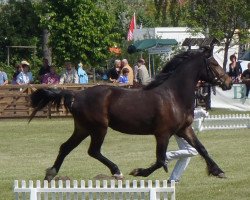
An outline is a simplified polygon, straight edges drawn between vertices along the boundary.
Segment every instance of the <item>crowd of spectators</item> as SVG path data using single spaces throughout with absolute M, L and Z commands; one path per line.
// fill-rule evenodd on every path
M 249 94 L 250 86 L 250 63 L 248 63 L 248 68 L 245 70 L 243 72 L 240 64 L 241 63 L 237 61 L 237 58 L 234 54 L 230 56 L 230 61 L 231 61 L 229 65 L 229 70 L 228 74 L 232 79 L 233 83 L 242 83 L 246 85 L 246 92 L 245 97 L 247 98 Z
M 80 62 L 77 66 L 77 68 L 74 67 L 71 62 L 65 62 L 64 66 L 64 70 L 62 74 L 60 75 L 56 72 L 56 68 L 53 66 L 49 65 L 49 64 L 48 60 L 44 58 L 43 63 L 39 71 L 37 76 L 36 83 L 43 84 L 69 84 L 73 83 L 82 84 L 87 84 L 88 82 L 88 76 L 86 72 L 83 68 L 83 64 Z M 0 85 L 6 85 L 9 83 L 16 85 L 25 85 L 35 83 L 35 80 L 31 70 L 30 69 L 30 63 L 25 60 L 24 59 L 21 63 L 16 65 L 15 68 L 15 72 L 14 72 L 11 80 L 9 80 L 7 75 L 1 68 L 0 71 Z
M 114 66 L 109 70 L 107 74 L 108 78 L 109 81 L 113 83 L 125 83 L 131 86 L 140 86 L 147 85 L 151 80 L 148 71 L 147 66 L 146 68 L 144 59 L 140 58 L 134 66 L 133 68 L 130 66 L 127 59 L 118 60 L 120 59 L 118 59 L 114 61 Z

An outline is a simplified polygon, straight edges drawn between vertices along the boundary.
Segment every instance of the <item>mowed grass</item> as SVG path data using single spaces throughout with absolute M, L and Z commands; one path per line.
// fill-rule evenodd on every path
M 52 166 L 57 155 L 60 145 L 67 140 L 73 130 L 73 119 L 35 119 L 29 124 L 24 120 L 0 120 L 0 200 L 14 199 L 13 188 L 14 180 L 43 180 L 46 168 Z M 220 179 L 206 175 L 206 165 L 203 159 L 199 156 L 194 157 L 184 174 L 181 181 L 176 187 L 176 196 L 178 200 L 217 200 L 246 200 L 250 198 L 250 159 L 249 155 L 250 141 L 250 129 L 238 130 L 208 131 L 197 134 L 199 138 L 207 149 L 211 156 L 226 173 L 228 179 Z M 166 174 L 163 169 L 159 169 L 147 178 L 133 177 L 128 174 L 132 169 L 140 167 L 147 167 L 155 161 L 155 140 L 153 136 L 136 136 L 126 135 L 109 129 L 102 150 L 103 154 L 109 158 L 119 166 L 126 179 L 133 180 L 164 180 L 168 179 L 169 174 Z M 58 175 L 61 176 L 67 176 L 74 180 L 89 180 L 100 174 L 110 175 L 110 171 L 102 164 L 98 161 L 88 156 L 87 152 L 90 140 L 87 138 L 66 158 Z M 172 138 L 169 145 L 170 150 L 178 149 L 174 140 Z M 175 163 L 175 162 L 168 164 L 170 173 Z

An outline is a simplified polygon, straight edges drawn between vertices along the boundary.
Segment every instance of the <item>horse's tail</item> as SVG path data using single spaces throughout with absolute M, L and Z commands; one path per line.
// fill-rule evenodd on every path
M 72 101 L 74 97 L 74 92 L 69 90 L 58 89 L 54 89 L 51 88 L 47 89 L 39 89 L 30 95 L 31 107 L 35 108 L 34 109 L 29 119 L 29 122 L 33 119 L 37 112 L 42 109 L 50 103 L 54 104 L 58 109 L 59 107 L 63 98 L 64 100 L 64 106 L 65 106 L 67 110 L 71 111 L 71 107 Z

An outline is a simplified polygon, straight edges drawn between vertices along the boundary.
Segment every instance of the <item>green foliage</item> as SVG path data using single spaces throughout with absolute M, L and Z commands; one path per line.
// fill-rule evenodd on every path
M 34 46 L 41 47 L 41 42 L 40 38 L 41 34 L 41 30 L 38 26 L 39 22 L 39 18 L 34 11 L 34 8 L 31 0 L 25 0 L 21 1 L 15 0 L 11 0 L 6 3 L 0 3 L 0 28 L 1 26 L 0 33 L 0 61 L 7 61 L 7 50 L 6 46 Z M 22 49 L 12 48 L 10 51 L 11 55 L 10 60 L 10 64 L 14 66 L 16 62 L 20 62 L 23 59 L 31 60 L 33 55 L 32 56 L 32 51 L 26 49 Z M 38 47 L 38 53 L 40 50 Z
M 55 57 L 56 62 L 62 64 L 66 59 L 74 62 L 79 62 L 80 60 L 93 66 L 97 65 L 105 60 L 109 55 L 109 49 L 119 37 L 119 33 L 113 32 L 115 21 L 114 17 L 109 13 L 104 1 L 99 0 L 95 2 L 91 0 L 61 0 L 59 1 L 48 1 L 46 5 L 47 13 L 43 13 L 41 16 L 43 26 L 49 30 L 50 34 L 50 44 L 53 50 L 53 54 Z
M 229 0 L 217 0 L 219 1 L 204 0 L 200 1 L 190 1 L 190 11 L 187 17 L 190 26 L 194 27 L 198 27 L 202 28 L 205 33 L 207 27 L 209 30 L 209 34 L 221 40 L 225 38 L 232 39 L 236 29 L 244 30 L 250 27 L 250 23 L 247 17 L 249 14 L 250 5 L 247 1 Z

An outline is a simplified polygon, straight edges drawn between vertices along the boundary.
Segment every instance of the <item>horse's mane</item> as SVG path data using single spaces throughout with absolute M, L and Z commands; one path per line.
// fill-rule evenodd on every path
M 198 54 L 200 54 L 200 52 L 188 51 L 186 51 L 174 56 L 163 68 L 161 72 L 155 77 L 156 78 L 142 89 L 147 90 L 148 90 L 156 87 L 160 85 L 165 81 L 175 72 L 178 67 L 182 65 L 182 63 L 186 63 L 187 60 L 189 60 Z

